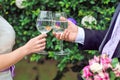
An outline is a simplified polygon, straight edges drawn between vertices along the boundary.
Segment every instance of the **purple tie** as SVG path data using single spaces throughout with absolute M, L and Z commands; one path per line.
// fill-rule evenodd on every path
M 110 40 L 107 42 L 102 51 L 102 54 L 105 54 L 103 53 L 108 54 L 109 58 L 112 58 L 113 55 L 118 43 L 120 40 L 120 12 L 119 14 L 115 24 L 114 29 L 111 36 Z

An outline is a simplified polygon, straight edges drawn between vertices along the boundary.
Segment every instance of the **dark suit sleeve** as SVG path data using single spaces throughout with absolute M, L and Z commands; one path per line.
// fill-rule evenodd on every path
M 86 50 L 98 50 L 99 47 L 107 31 L 108 30 L 101 31 L 103 30 L 96 30 L 84 29 L 85 33 L 85 36 L 84 45 L 80 44 L 77 45 L 79 45 L 79 49 Z

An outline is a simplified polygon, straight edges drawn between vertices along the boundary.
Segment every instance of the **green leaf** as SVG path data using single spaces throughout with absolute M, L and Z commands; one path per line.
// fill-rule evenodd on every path
M 117 63 L 118 64 L 119 63 L 118 58 L 114 58 L 113 57 L 112 62 L 113 67 L 115 67 Z

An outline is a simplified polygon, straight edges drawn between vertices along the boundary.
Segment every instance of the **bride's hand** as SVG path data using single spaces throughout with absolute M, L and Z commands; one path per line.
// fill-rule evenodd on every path
M 27 52 L 28 54 L 32 53 L 39 52 L 45 49 L 46 42 L 46 38 L 44 38 L 48 35 L 44 34 L 42 34 L 38 36 L 29 40 L 24 46 L 25 49 L 23 49 L 29 51 Z

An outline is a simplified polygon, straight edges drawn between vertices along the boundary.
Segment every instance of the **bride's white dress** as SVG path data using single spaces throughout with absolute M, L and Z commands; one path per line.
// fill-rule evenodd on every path
M 6 53 L 11 52 L 13 47 L 15 43 L 15 32 L 12 26 L 1 16 L 0 17 L 0 55 Z M 12 80 L 12 78 L 10 70 L 4 70 L 6 71 L 1 71 L 0 74 L 0 80 Z M 1 63 L 0 65 L 2 65 Z

